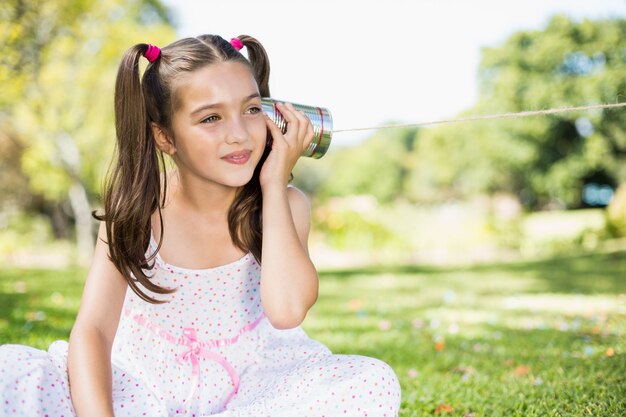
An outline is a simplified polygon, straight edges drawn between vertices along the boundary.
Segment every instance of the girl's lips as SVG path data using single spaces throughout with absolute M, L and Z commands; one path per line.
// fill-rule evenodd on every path
M 245 151 L 239 151 L 223 156 L 224 157 L 220 158 L 229 163 L 239 165 L 244 164 L 249 160 L 251 155 L 251 151 L 247 150 Z

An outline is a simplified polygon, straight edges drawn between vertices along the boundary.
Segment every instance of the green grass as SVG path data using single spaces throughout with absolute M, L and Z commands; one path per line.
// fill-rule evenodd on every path
M 524 263 L 487 265 L 469 268 L 443 268 L 412 266 L 377 267 L 320 272 L 320 298 L 305 320 L 304 327 L 310 336 L 326 344 L 336 353 L 353 353 L 376 357 L 388 362 L 398 374 L 403 390 L 401 417 L 436 415 L 465 417 L 494 416 L 626 416 L 626 252 L 618 251 Z M 45 349 L 52 340 L 67 338 L 78 304 L 85 272 L 78 269 L 57 271 L 43 270 L 2 269 L 0 273 L 0 343 L 22 343 Z

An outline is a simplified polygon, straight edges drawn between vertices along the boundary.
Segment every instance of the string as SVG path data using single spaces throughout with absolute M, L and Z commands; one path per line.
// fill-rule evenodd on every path
M 512 112 L 496 114 L 473 116 L 450 119 L 442 119 L 438 120 L 403 124 L 393 124 L 370 127 L 343 129 L 339 129 L 333 130 L 333 133 L 356 131 L 387 129 L 395 128 L 418 127 L 430 125 L 487 120 L 529 117 L 531 116 L 546 115 L 569 112 L 599 109 L 609 109 L 613 108 L 626 107 L 626 102 L 621 103 L 580 106 L 575 106 L 532 111 Z

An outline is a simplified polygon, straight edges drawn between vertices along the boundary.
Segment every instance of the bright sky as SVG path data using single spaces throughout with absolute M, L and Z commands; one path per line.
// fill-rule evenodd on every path
M 270 87 L 274 98 L 304 104 L 326 107 L 332 112 L 335 129 L 376 126 L 390 121 L 411 123 L 453 117 L 473 104 L 477 98 L 477 71 L 482 46 L 498 46 L 515 31 L 543 28 L 553 14 L 561 13 L 577 19 L 587 18 L 626 17 L 626 2 L 622 0 L 531 0 L 517 1 L 495 0 L 390 0 L 382 1 L 360 0 L 164 0 L 174 12 L 180 36 L 193 36 L 203 33 L 216 33 L 228 39 L 241 34 L 248 34 L 260 40 L 267 49 L 271 65 Z M 336 133 L 332 140 L 334 145 L 354 143 L 372 132 Z

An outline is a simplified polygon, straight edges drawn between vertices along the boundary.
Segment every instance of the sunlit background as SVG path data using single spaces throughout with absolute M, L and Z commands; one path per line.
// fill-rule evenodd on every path
M 100 187 L 113 145 L 112 92 L 116 65 L 124 49 L 139 41 L 164 45 L 178 37 L 210 32 L 229 38 L 243 33 L 258 37 L 267 48 L 272 66 L 271 87 L 274 98 L 329 108 L 336 129 L 368 127 L 389 123 L 412 123 L 464 116 L 619 102 L 624 100 L 624 22 L 626 5 L 622 0 L 586 1 L 469 2 L 441 1 L 271 1 L 108 1 L 100 3 L 61 1 L 37 5 L 18 0 L 4 3 L 2 27 L 1 167 L 0 256 L 7 261 L 26 264 L 89 261 L 95 225 L 88 213 L 99 206 Z M 394 129 L 336 133 L 329 153 L 321 160 L 303 159 L 296 169 L 294 183 L 308 193 L 313 201 L 312 255 L 320 267 L 370 262 L 463 263 L 543 255 L 575 248 L 593 249 L 623 233 L 624 190 L 618 196 L 619 185 L 626 180 L 624 110 L 579 112 L 519 120 L 440 125 L 421 129 Z
M 462 416 L 625 415 L 626 247 L 626 109 L 620 108 L 517 119 L 444 124 L 428 127 L 336 133 L 329 151 L 321 160 L 302 158 L 294 172 L 294 181 L 312 200 L 311 255 L 320 270 L 320 298 L 305 320 L 306 330 L 337 352 L 368 354 L 392 364 L 403 386 L 402 417 L 445 414 Z M 376 126 L 389 123 L 413 123 L 477 115 L 626 102 L 626 4 L 623 0 L 431 1 L 301 1 L 47 0 L 6 0 L 0 4 L 0 309 L 0 343 L 21 342 L 44 348 L 54 339 L 67 338 L 78 304 L 97 229 L 90 212 L 100 207 L 100 189 L 114 147 L 113 86 L 121 54 L 134 43 L 166 44 L 182 36 L 216 33 L 228 38 L 245 33 L 257 37 L 267 48 L 272 67 L 270 82 L 273 98 L 329 108 L 337 130 Z
M 466 2 L 451 0 L 395 0 L 391 1 L 325 0 L 310 2 L 279 0 L 266 2 L 250 0 L 223 1 L 165 0 L 171 9 L 178 36 L 193 36 L 203 33 L 216 33 L 228 38 L 241 34 L 249 34 L 261 40 L 268 51 L 272 66 L 271 84 L 273 95 L 282 99 L 325 106 L 333 111 L 336 129 L 376 126 L 389 121 L 414 122 L 452 117 L 474 105 L 478 98 L 478 69 L 481 57 L 481 48 L 499 46 L 517 30 L 542 30 L 554 14 L 564 14 L 577 20 L 626 17 L 626 4 L 620 0 L 603 0 L 596 2 L 583 0 L 517 1 L 475 0 Z M 337 144 L 350 144 L 368 137 L 366 133 L 337 135 Z

